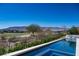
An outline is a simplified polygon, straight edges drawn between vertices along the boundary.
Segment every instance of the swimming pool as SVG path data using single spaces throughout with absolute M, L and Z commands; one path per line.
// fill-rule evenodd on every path
M 20 56 L 75 56 L 76 48 L 76 42 L 73 42 L 67 41 L 64 39 L 59 41 L 58 41 L 45 46 L 43 46 L 43 47 L 32 50 L 19 55 Z

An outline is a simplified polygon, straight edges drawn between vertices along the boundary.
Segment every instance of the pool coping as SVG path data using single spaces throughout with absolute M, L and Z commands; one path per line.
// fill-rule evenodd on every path
M 79 38 L 75 39 L 77 40 L 76 43 L 76 56 L 79 56 Z
M 53 41 L 42 44 L 35 46 L 31 47 L 21 50 L 10 53 L 3 55 L 1 56 L 16 56 L 21 54 L 25 52 L 26 52 L 39 48 L 47 45 L 58 41 L 61 40 L 62 40 L 66 37 L 65 36 L 63 37 Z

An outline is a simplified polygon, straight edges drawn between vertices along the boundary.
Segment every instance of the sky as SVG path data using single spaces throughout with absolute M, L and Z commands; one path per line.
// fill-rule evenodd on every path
M 37 25 L 48 27 L 46 26 L 51 27 L 60 27 L 65 26 L 69 27 L 74 26 L 79 26 L 79 4 L 75 3 L 77 4 L 74 3 L 74 4 L 69 3 L 71 4 L 63 3 L 64 4 L 58 3 L 60 4 L 52 3 L 47 4 L 49 3 L 36 3 L 38 4 L 32 3 L 0 3 L 0 28 L 5 28 L 15 26 L 27 26 L 31 24 L 39 24 Z

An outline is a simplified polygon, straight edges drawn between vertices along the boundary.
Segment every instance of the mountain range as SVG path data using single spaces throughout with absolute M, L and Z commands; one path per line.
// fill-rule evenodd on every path
M 13 30 L 22 31 L 27 31 L 27 27 L 25 26 L 13 26 L 15 27 L 10 27 L 2 29 L 0 29 L 0 31 L 8 31 L 6 30 L 15 31 Z M 65 30 L 63 29 L 68 30 L 68 28 L 60 27 L 41 27 L 41 29 L 46 30 L 47 29 L 51 29 L 53 31 L 62 31 Z

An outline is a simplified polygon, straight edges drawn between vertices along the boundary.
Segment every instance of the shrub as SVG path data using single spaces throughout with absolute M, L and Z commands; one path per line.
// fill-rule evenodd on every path
M 68 30 L 68 34 L 75 34 L 75 35 L 79 34 L 77 27 L 73 27 Z
M 0 47 L 0 55 L 5 54 L 6 53 L 6 49 L 2 47 Z
M 23 49 L 34 46 L 45 43 L 55 40 L 65 35 L 61 34 L 59 35 L 53 35 L 55 36 L 49 35 L 47 36 L 43 39 L 33 41 L 29 43 L 17 43 L 14 48 L 9 48 L 9 52 L 8 50 L 9 53 L 12 52 Z M 4 54 L 5 53 L 5 49 L 3 48 L 1 48 L 0 51 L 1 54 Z

